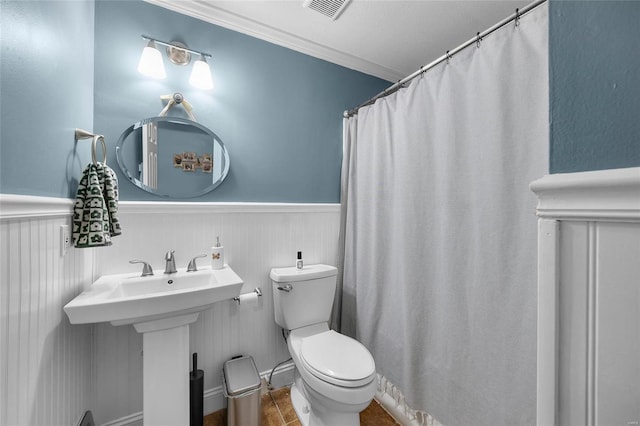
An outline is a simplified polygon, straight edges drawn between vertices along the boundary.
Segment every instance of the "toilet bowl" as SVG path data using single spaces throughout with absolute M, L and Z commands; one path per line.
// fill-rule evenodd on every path
M 355 340 L 330 330 L 325 323 L 301 328 L 291 332 L 288 339 L 288 347 L 297 369 L 295 386 L 304 398 L 298 401 L 292 399 L 299 418 L 308 417 L 307 425 L 359 425 L 359 412 L 365 409 L 372 401 L 377 386 L 375 366 L 372 356 L 366 348 Z
M 295 379 L 291 391 L 292 404 L 303 426 L 342 426 L 359 425 L 359 413 L 371 403 L 377 387 L 375 363 L 369 351 L 358 341 L 329 329 L 328 322 L 334 297 L 337 268 L 325 265 L 310 265 L 301 270 L 294 268 L 273 269 L 271 275 L 273 286 L 276 322 L 288 331 L 287 346 L 296 367 Z

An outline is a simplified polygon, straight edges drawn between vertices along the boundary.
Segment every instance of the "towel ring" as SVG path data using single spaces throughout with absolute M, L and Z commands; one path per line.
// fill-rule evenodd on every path
M 107 153 L 105 140 L 103 135 L 95 135 L 93 136 L 92 145 L 92 161 L 94 165 L 97 165 L 96 156 L 96 144 L 98 140 L 101 142 L 103 157 L 103 162 L 102 160 L 103 165 L 106 165 Z

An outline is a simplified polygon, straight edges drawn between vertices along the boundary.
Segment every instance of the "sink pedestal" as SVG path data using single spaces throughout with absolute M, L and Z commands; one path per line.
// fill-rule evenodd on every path
M 189 324 L 197 320 L 199 312 L 179 316 L 134 324 L 136 331 L 143 334 L 143 422 L 144 426 L 169 425 L 188 425 L 190 421 L 189 398 L 190 389 L 189 384 Z
M 190 271 L 181 268 L 175 274 L 143 277 L 131 273 L 103 275 L 88 288 L 65 305 L 64 309 L 72 324 L 108 322 L 115 326 L 134 324 L 136 331 L 143 334 L 143 421 L 145 426 L 184 426 L 189 424 L 189 364 L 190 360 L 189 333 L 189 324 L 196 321 L 200 312 L 208 309 L 218 302 L 238 297 L 244 281 L 226 264 L 223 269 Z

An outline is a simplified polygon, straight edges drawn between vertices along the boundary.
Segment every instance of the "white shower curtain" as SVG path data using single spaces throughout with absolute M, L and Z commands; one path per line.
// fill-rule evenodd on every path
M 535 425 L 536 363 L 536 197 L 527 189 L 530 182 L 548 172 L 548 75 L 547 8 L 544 4 L 521 18 L 518 28 L 512 22 L 484 39 L 479 47 L 470 47 L 412 81 L 410 86 L 359 110 L 357 115 L 345 121 L 343 180 L 343 209 L 345 214 L 342 331 L 353 335 L 371 350 L 379 372 L 404 394 L 408 407 L 427 412 L 445 425 Z

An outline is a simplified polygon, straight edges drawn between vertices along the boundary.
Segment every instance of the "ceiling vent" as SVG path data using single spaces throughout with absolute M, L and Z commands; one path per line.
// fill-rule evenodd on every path
M 332 19 L 332 20 L 336 20 L 347 5 L 350 0 L 304 0 L 303 6 L 310 9 L 322 14 Z

